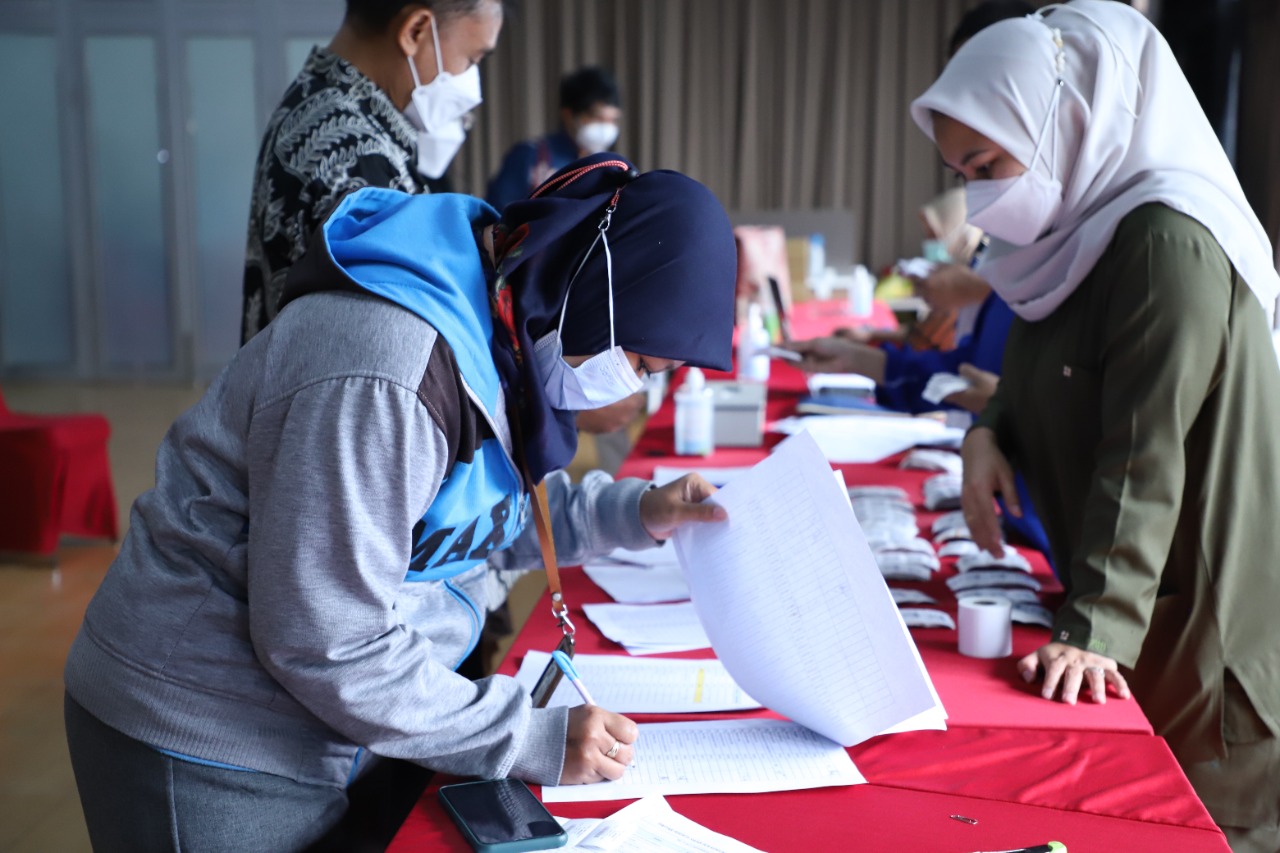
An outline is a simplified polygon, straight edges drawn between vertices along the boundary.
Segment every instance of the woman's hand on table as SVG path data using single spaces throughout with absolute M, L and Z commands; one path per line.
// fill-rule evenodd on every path
M 788 343 L 788 348 L 802 355 L 803 359 L 797 366 L 802 370 L 812 373 L 854 373 L 866 376 L 877 382 L 883 382 L 887 357 L 882 349 L 841 337 L 828 337 Z
M 1113 659 L 1063 643 L 1052 642 L 1021 659 L 1017 664 L 1020 675 L 1028 683 L 1034 682 L 1039 668 L 1043 668 L 1043 697 L 1052 700 L 1060 688 L 1060 700 L 1068 704 L 1075 704 L 1082 687 L 1087 687 L 1095 703 L 1105 704 L 1108 684 L 1121 699 L 1130 699 L 1130 693 L 1127 683 Z
M 592 783 L 620 778 L 634 757 L 633 745 L 638 737 L 638 727 L 632 720 L 594 705 L 582 705 L 570 709 L 569 714 L 564 763 L 559 785 Z
M 648 490 L 642 495 L 640 503 L 640 519 L 649 535 L 658 540 L 666 540 L 678 527 L 691 522 L 727 521 L 728 516 L 724 508 L 706 500 L 717 489 L 697 473 L 686 475 L 666 485 Z
M 962 507 L 965 520 L 973 540 L 977 545 L 995 556 L 1003 556 L 1003 539 L 995 505 L 995 495 L 1001 495 L 1009 512 L 1016 517 L 1022 516 L 1012 468 L 996 441 L 994 431 L 985 427 L 979 427 L 970 431 L 964 440 L 961 451 L 963 468 Z

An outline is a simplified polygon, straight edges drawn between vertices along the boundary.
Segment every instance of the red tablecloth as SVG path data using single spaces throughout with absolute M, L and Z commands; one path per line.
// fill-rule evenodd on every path
M 851 787 L 748 795 L 673 796 L 671 806 L 698 822 L 764 850 L 970 851 L 1007 849 L 1059 840 L 1072 851 L 1228 851 L 1227 845 L 1161 739 L 1155 736 L 1136 702 L 1114 699 L 1101 706 L 1085 700 L 1075 707 L 1047 701 L 1015 675 L 1014 658 L 990 661 L 960 657 L 954 630 L 924 629 L 912 633 L 949 716 L 947 731 L 880 736 L 849 750 L 870 784 Z M 755 464 L 768 452 L 766 448 L 721 450 L 707 461 L 673 456 L 673 415 L 669 401 L 652 419 L 618 476 L 649 477 L 657 464 L 727 467 Z M 434 796 L 440 780 L 422 798 L 389 850 L 468 850 Z M 511 676 L 528 650 L 551 650 L 560 637 L 545 594 L 498 671 Z M 848 484 L 900 484 L 918 501 L 925 473 L 901 470 L 889 459 L 877 465 L 840 465 Z M 769 418 L 787 416 L 805 385 L 802 373 L 775 362 L 770 387 Z M 562 571 L 565 597 L 573 608 L 610 599 L 578 569 Z M 578 653 L 624 653 L 578 612 Z M 567 817 L 605 817 L 625 804 L 620 802 L 555 803 L 553 813 Z M 1015 628 L 1014 656 L 1028 653 L 1049 639 L 1045 628 Z M 793 319 L 797 336 L 824 333 L 819 306 Z M 954 601 L 942 579 L 955 571 L 948 561 L 938 579 L 922 585 L 954 613 Z M 1041 554 L 1023 550 L 1050 594 L 1060 589 Z M 689 717 L 635 715 L 640 723 Z M 705 659 L 709 650 L 667 656 Z M 977 819 L 977 825 L 954 820 L 951 814 Z M 922 527 L 935 516 L 922 513 Z M 773 716 L 761 710 L 743 716 Z
M 701 824 L 765 851 L 807 853 L 836 850 L 905 853 L 963 853 L 982 850 L 1004 850 L 1059 840 L 1071 851 L 1124 851 L 1134 853 L 1230 853 L 1218 829 L 1180 826 L 986 798 L 868 784 L 851 787 L 730 796 L 668 796 L 672 808 Z M 424 851 L 453 851 L 467 853 L 470 849 L 439 804 L 433 785 L 415 808 L 388 849 L 388 853 L 420 853 Z M 552 813 L 560 817 L 605 817 L 623 807 L 623 802 L 552 804 Z M 974 819 L 976 824 L 953 820 L 952 814 Z

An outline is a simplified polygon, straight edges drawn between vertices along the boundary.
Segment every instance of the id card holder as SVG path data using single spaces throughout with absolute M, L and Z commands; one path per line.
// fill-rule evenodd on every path
M 554 660 L 550 660 L 531 692 L 532 702 L 532 708 L 545 708 L 563 677 L 563 673 Z M 557 645 L 556 650 L 563 653 L 571 659 L 574 655 L 575 644 L 573 634 L 565 634 Z

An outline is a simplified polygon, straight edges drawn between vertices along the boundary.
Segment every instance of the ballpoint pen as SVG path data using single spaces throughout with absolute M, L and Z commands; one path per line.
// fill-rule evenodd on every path
M 1067 853 L 1067 849 L 1065 845 L 1060 842 L 1055 841 L 1051 841 L 1044 844 L 1030 847 L 1019 848 L 1001 851 L 989 851 L 989 853 Z
M 569 657 L 564 652 L 557 650 L 552 653 L 552 658 L 586 703 L 590 705 L 596 705 L 594 701 Z

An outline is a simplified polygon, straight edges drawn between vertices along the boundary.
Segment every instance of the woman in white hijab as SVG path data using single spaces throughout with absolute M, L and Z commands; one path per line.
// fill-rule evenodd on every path
M 982 274 L 1018 315 L 1009 334 L 1000 389 L 964 443 L 964 509 L 978 544 L 1000 552 L 992 495 L 1001 492 L 1017 514 L 1009 459 L 1025 472 L 1068 590 L 1049 643 L 1017 664 L 1027 682 L 1043 671 L 1043 696 L 1073 703 L 1083 690 L 1097 702 L 1134 693 L 1236 849 L 1280 850 L 1280 645 L 1273 628 L 1280 591 L 1280 378 L 1268 318 L 1280 288 L 1267 239 L 1168 46 L 1144 17 L 1120 2 L 1079 0 L 983 30 L 961 49 L 911 111 L 946 163 L 965 178 L 969 221 L 995 238 Z

